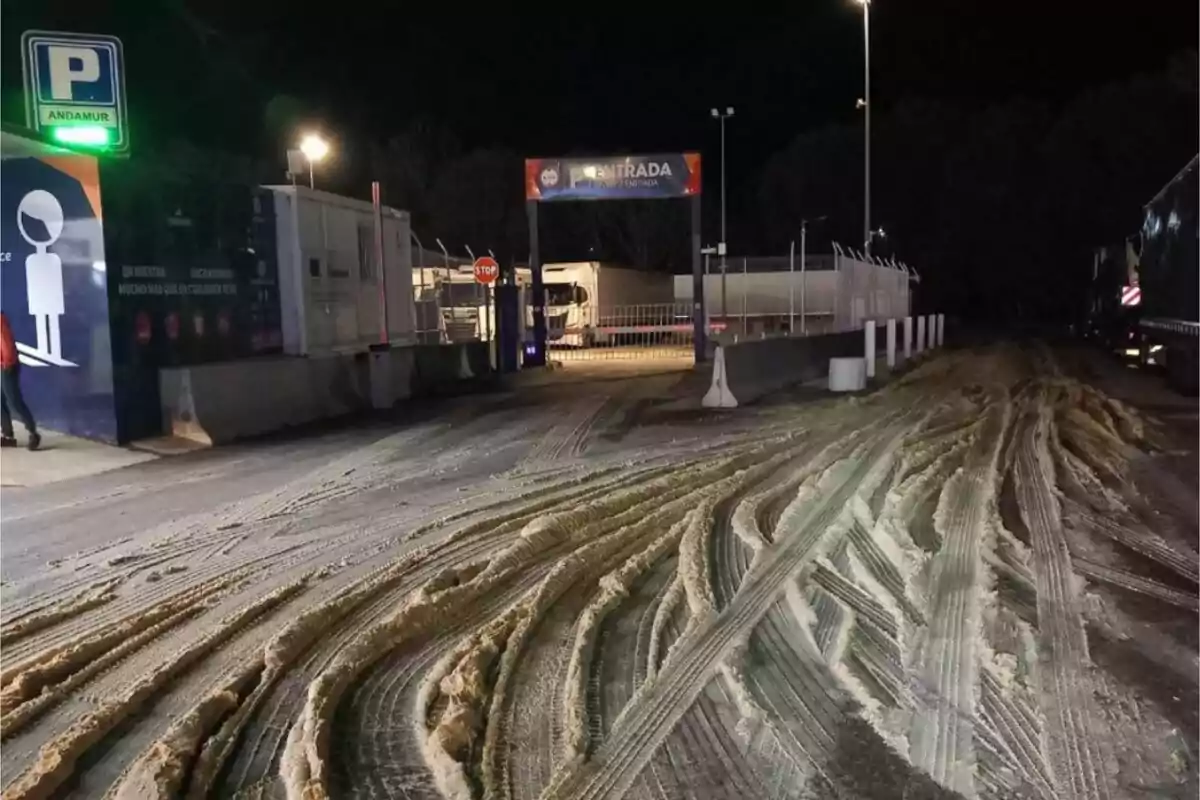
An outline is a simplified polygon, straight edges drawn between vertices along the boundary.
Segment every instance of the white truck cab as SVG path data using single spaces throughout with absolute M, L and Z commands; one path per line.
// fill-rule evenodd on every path
M 547 333 L 548 342 L 552 345 L 575 347 L 609 343 L 614 336 L 653 332 L 657 328 L 665 328 L 671 317 L 674 302 L 672 276 L 668 274 L 634 269 L 593 261 L 581 262 L 550 263 L 543 266 Z

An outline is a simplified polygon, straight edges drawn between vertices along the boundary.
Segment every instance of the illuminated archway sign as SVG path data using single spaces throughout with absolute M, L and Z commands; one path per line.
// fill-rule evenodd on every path
M 698 364 L 706 359 L 706 342 L 703 274 L 701 269 L 700 244 L 701 159 L 699 153 L 673 153 L 589 158 L 531 158 L 526 160 L 525 171 L 526 195 L 530 237 L 530 267 L 532 276 L 535 352 L 526 352 L 526 364 L 536 366 L 545 365 L 547 334 L 545 316 L 545 294 L 539 254 L 537 210 L 539 202 L 691 198 L 691 246 L 694 288 L 693 319 L 695 360 Z

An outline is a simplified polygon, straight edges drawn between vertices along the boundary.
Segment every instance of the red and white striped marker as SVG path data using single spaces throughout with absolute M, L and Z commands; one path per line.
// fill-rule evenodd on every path
M 1136 306 L 1140 304 L 1141 298 L 1141 294 L 1140 287 L 1133 285 L 1127 285 L 1122 287 L 1121 298 L 1121 306 Z

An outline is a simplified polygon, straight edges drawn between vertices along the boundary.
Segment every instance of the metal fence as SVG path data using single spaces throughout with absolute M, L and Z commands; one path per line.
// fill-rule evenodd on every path
M 902 318 L 911 314 L 910 284 L 920 282 L 917 273 L 902 263 L 867 256 L 835 245 L 833 256 L 808 255 L 803 270 L 789 257 L 730 258 L 725 273 L 712 263 L 703 279 L 709 335 L 749 337 L 859 330 L 865 321 Z M 550 357 L 560 361 L 600 359 L 689 358 L 693 355 L 692 275 L 675 277 L 675 303 L 596 307 L 547 308 L 546 321 Z M 469 266 L 451 259 L 448 267 L 430 268 L 431 254 L 414 252 L 414 301 L 418 341 L 429 343 L 459 342 L 488 338 L 494 331 L 495 315 L 487 313 L 481 287 L 469 281 Z M 532 327 L 532 311 L 524 305 L 527 329 Z
M 771 268 L 780 263 L 789 267 L 788 259 L 742 258 L 730 259 L 728 271 L 715 270 L 704 276 L 703 282 L 706 313 L 713 326 L 741 336 L 781 335 L 793 330 L 800 333 L 820 333 L 832 329 L 835 289 L 837 274 L 833 269 L 833 257 L 829 256 L 827 268 L 803 270 Z M 693 301 L 694 280 L 691 275 L 675 276 L 675 301 L 689 304 Z M 818 260 L 810 258 L 807 263 L 811 266 Z
M 866 320 L 885 320 L 891 318 L 902 318 L 911 314 L 910 284 L 921 280 L 916 272 L 900 262 L 876 258 L 842 248 L 835 244 L 835 266 L 838 276 L 834 301 L 834 322 L 836 330 L 852 330 L 860 328 Z
M 706 309 L 710 323 L 732 336 L 749 337 L 797 334 L 813 334 L 860 329 L 865 321 L 904 317 L 911 313 L 910 283 L 920 281 L 915 272 L 899 262 L 871 257 L 835 245 L 833 255 L 809 254 L 801 267 L 798 257 L 730 257 L 724 270 L 712 264 L 703 279 Z M 681 275 L 675 278 L 675 300 L 691 302 L 693 293 L 693 276 Z
M 693 354 L 693 326 L 691 305 L 687 303 L 657 304 L 617 306 L 605 308 L 573 307 L 565 312 L 548 312 L 546 316 L 548 345 L 553 359 L 562 361 L 606 359 L 692 358 Z
M 445 252 L 437 252 L 415 245 L 411 249 L 412 273 L 416 335 L 419 342 L 444 344 L 478 340 L 482 334 L 482 289 L 473 282 L 471 259 L 452 256 Z

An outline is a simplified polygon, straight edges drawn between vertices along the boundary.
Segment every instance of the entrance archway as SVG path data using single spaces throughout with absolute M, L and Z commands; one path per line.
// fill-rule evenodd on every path
M 546 287 L 539 253 L 538 226 L 538 207 L 541 202 L 568 202 L 641 199 L 691 199 L 691 236 L 690 245 L 693 281 L 692 324 L 694 358 L 698 364 L 706 360 L 706 319 L 700 238 L 701 159 L 699 152 L 586 158 L 531 158 L 526 160 L 525 175 L 527 210 L 529 223 L 534 341 L 532 350 L 525 353 L 525 363 L 530 366 L 545 366 L 548 338 L 546 308 Z

